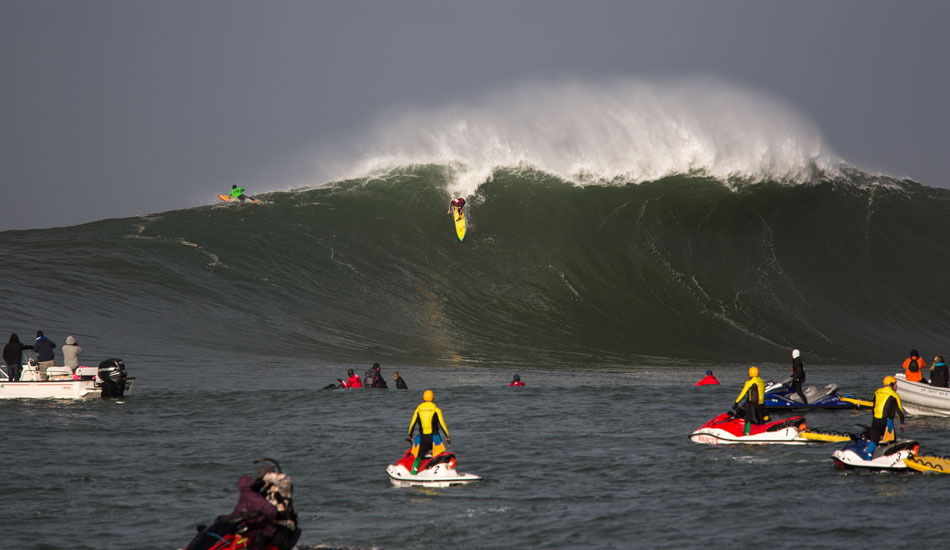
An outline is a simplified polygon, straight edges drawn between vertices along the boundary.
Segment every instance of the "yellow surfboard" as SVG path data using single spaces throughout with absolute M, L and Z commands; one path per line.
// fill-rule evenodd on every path
M 913 455 L 903 460 L 907 467 L 921 472 L 932 471 L 946 474 L 950 473 L 950 458 L 946 457 L 939 457 L 927 455 L 923 456 L 917 455 Z
M 455 221 L 455 225 L 457 236 L 460 242 L 464 239 L 466 231 L 466 220 L 464 212 L 460 212 L 458 207 L 452 205 L 452 210 L 453 220 Z
M 808 430 L 800 432 L 799 436 L 805 439 L 822 442 L 841 442 L 848 441 L 852 438 L 848 435 L 819 432 L 818 432 Z

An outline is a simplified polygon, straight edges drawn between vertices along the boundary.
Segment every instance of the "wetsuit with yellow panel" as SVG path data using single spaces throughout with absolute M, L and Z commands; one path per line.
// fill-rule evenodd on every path
M 749 378 L 739 395 L 734 402 L 736 406 L 744 399 L 746 400 L 745 407 L 745 435 L 749 434 L 752 423 L 760 424 L 764 422 L 765 418 L 764 409 L 765 383 L 758 375 L 758 371 L 757 367 L 753 366 L 748 370 Z
M 444 422 L 442 411 L 433 403 L 434 393 L 430 390 L 425 390 L 423 397 L 424 401 L 415 410 L 410 424 L 409 439 L 411 440 L 415 429 L 418 425 L 420 433 L 420 442 L 412 468 L 412 474 L 417 473 L 418 466 L 427 453 L 433 449 L 433 438 L 440 428 L 445 435 L 446 442 L 450 442 L 449 432 Z
M 901 428 L 903 428 L 905 415 L 900 398 L 896 391 L 896 379 L 892 376 L 888 376 L 883 379 L 884 386 L 875 391 L 872 423 L 867 433 L 867 437 L 870 443 L 869 448 L 869 456 L 876 446 L 888 432 L 888 422 L 891 421 L 891 431 L 893 428 L 892 419 L 895 414 L 899 415 Z

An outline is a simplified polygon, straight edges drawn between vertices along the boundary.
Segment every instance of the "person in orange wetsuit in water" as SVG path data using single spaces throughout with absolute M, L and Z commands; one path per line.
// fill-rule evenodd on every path
M 707 370 L 705 377 L 695 384 L 695 386 L 714 385 L 718 385 L 720 384 L 717 378 L 713 374 L 712 370 Z
M 910 357 L 904 360 L 903 365 L 906 380 L 912 382 L 923 382 L 923 370 L 926 366 L 925 361 L 920 357 L 918 352 L 915 348 L 910 351 Z

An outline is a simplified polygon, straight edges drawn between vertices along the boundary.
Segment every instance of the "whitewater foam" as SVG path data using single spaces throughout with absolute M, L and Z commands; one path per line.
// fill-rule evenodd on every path
M 600 82 L 527 83 L 471 101 L 459 102 L 436 109 L 408 108 L 384 116 L 348 149 L 357 153 L 335 154 L 337 174 L 326 174 L 330 180 L 355 179 L 382 173 L 404 165 L 435 164 L 452 167 L 456 176 L 448 190 L 469 196 L 498 169 L 527 168 L 543 171 L 576 184 L 637 183 L 679 174 L 705 175 L 727 182 L 775 181 L 797 183 L 812 181 L 820 175 L 836 175 L 841 162 L 824 144 L 818 129 L 794 108 L 771 96 L 710 78 L 696 78 L 671 81 L 624 79 Z

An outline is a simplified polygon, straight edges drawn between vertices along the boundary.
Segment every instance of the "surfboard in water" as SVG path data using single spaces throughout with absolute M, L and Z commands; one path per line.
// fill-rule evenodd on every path
M 460 214 L 458 207 L 454 206 L 452 208 L 453 219 L 455 222 L 456 233 L 458 238 L 460 242 L 464 239 L 466 231 L 466 218 L 463 211 Z

